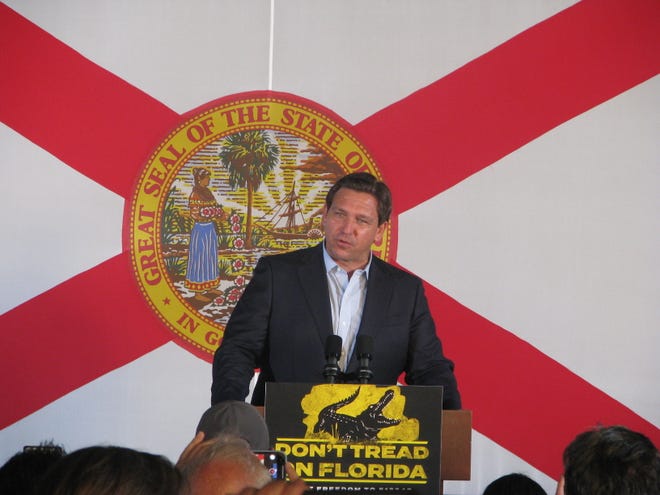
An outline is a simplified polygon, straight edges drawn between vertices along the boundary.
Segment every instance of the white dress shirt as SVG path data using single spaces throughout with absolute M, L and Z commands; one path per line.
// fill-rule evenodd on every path
M 323 249 L 331 306 L 333 332 L 342 338 L 342 354 L 338 363 L 341 370 L 345 372 L 354 347 L 361 320 L 367 288 L 368 273 L 371 262 L 371 253 L 368 263 L 364 269 L 355 270 L 349 279 L 348 273 L 339 266 L 330 256 L 323 244 Z

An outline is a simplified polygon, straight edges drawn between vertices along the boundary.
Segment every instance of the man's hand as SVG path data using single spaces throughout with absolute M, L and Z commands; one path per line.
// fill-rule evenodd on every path
M 299 476 L 296 471 L 292 463 L 290 462 L 286 462 L 285 469 L 286 474 L 289 481 L 294 481 L 299 479 Z

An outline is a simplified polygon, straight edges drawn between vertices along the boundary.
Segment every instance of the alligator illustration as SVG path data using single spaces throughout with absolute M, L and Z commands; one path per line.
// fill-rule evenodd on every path
M 384 428 L 399 424 L 400 420 L 387 418 L 381 412 L 393 398 L 395 393 L 391 390 L 387 390 L 377 402 L 368 406 L 365 410 L 356 416 L 352 416 L 336 412 L 342 407 L 354 401 L 360 393 L 360 387 L 354 393 L 344 399 L 325 407 L 319 414 L 319 418 L 314 428 L 314 432 L 326 432 L 343 442 L 375 441 L 379 432 Z

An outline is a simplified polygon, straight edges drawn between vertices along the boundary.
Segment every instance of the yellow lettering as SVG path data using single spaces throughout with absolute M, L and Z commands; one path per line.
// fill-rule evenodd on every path
M 337 458 L 342 458 L 344 452 L 348 445 L 344 444 L 336 444 L 334 445 L 329 445 L 328 448 L 328 452 L 334 451 L 336 455 Z
M 334 465 L 335 464 L 331 463 L 321 462 L 323 463 L 319 463 L 318 468 L 319 476 L 322 477 L 332 473 L 334 469 Z
M 427 476 L 422 465 L 414 465 L 409 477 L 412 479 L 416 478 L 423 479 L 427 479 Z
M 277 450 L 283 451 L 286 455 L 290 455 L 291 454 L 291 450 L 290 445 L 286 443 L 276 442 L 274 449 Z
M 397 464 L 393 466 L 393 470 L 392 477 L 398 479 L 400 479 L 407 478 L 410 472 L 410 469 L 405 465 L 403 465 Z
M 380 449 L 378 445 L 367 445 L 365 449 L 364 456 L 366 458 L 380 458 Z
M 415 446 L 414 449 L 414 459 L 425 459 L 429 457 L 429 450 L 427 447 L 423 446 Z
M 366 476 L 367 472 L 367 468 L 364 464 L 356 463 L 355 464 L 351 464 L 349 467 L 349 471 L 348 471 L 352 479 L 353 478 L 362 478 Z
M 297 457 L 303 457 L 308 455 L 309 449 L 307 445 L 300 443 L 296 444 L 294 444 L 291 449 L 292 454 Z
M 326 453 L 325 444 L 311 444 L 310 443 L 308 456 L 311 457 L 325 457 Z
M 350 475 L 348 474 L 350 473 L 342 471 L 342 467 L 341 464 L 337 463 L 333 466 L 335 466 L 335 477 L 342 478 L 346 478 Z
M 384 478 L 385 476 L 385 466 L 381 464 L 369 464 L 368 469 L 368 477 L 371 478 Z
M 300 462 L 296 462 L 294 465 L 295 470 L 300 477 L 309 477 L 313 476 L 313 463 L 311 462 L 304 463 Z
M 409 447 L 405 446 L 402 446 L 396 456 L 399 459 L 404 458 L 408 459 L 412 459 L 413 457 Z
M 354 457 L 359 458 L 362 456 L 362 452 L 364 448 L 364 446 L 362 445 L 350 445 L 350 447 L 353 451 L 353 453 Z
M 394 459 L 395 457 L 395 446 L 393 445 L 383 445 L 381 449 L 381 454 L 382 458 L 387 459 Z

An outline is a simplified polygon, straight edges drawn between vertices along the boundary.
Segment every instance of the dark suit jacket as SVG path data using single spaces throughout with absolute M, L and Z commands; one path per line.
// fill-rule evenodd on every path
M 326 338 L 333 333 L 328 289 L 322 244 L 315 247 L 278 255 L 261 257 L 252 278 L 230 318 L 221 344 L 214 356 L 213 369 L 212 403 L 228 400 L 244 400 L 249 391 L 249 383 L 256 368 L 262 368 L 251 402 L 260 406 L 264 400 L 264 385 L 266 381 L 324 383 L 325 349 Z M 444 385 L 443 408 L 458 409 L 461 404 L 451 361 L 444 357 L 420 279 L 373 256 L 370 268 L 366 297 L 359 334 L 372 336 L 374 345 L 371 366 L 374 384 L 395 384 L 400 374 L 405 372 L 406 383 L 412 385 Z M 347 374 L 356 373 L 359 364 L 354 352 L 349 362 Z

